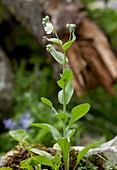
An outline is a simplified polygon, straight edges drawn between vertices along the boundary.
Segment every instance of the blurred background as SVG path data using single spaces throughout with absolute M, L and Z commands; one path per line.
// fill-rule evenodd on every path
M 74 95 L 68 107 L 68 114 L 70 114 L 71 109 L 78 104 L 86 102 L 90 103 L 91 108 L 88 114 L 74 125 L 78 130 L 72 140 L 72 145 L 86 145 L 94 141 L 104 137 L 107 140 L 112 139 L 117 133 L 117 86 L 116 81 L 117 63 L 117 1 L 111 0 L 86 0 L 74 1 L 70 0 L 62 1 L 47 1 L 49 0 L 42 1 L 26 0 L 22 1 L 0 0 L 0 153 L 6 152 L 13 148 L 16 144 L 13 139 L 9 136 L 9 130 L 20 129 L 26 129 L 30 135 L 29 142 L 34 143 L 41 143 L 47 146 L 51 146 L 55 143 L 51 139 L 51 135 L 45 131 L 30 127 L 30 123 L 35 122 L 44 122 L 52 124 L 61 130 L 61 122 L 55 116 L 51 114 L 51 110 L 39 101 L 42 96 L 50 99 L 58 110 L 62 109 L 61 105 L 59 105 L 57 98 L 58 91 L 60 90 L 56 82 L 58 79 L 58 73 L 62 70 L 53 60 L 50 55 L 46 53 L 45 46 L 46 42 L 42 37 L 44 33 L 41 23 L 43 17 L 48 14 L 52 19 L 52 21 L 57 21 L 56 25 L 60 35 L 65 41 L 67 34 L 64 28 L 63 24 L 59 23 L 61 17 L 63 18 L 63 22 L 67 20 L 67 15 L 77 26 L 76 35 L 79 46 L 73 47 L 70 52 L 69 50 L 68 57 L 76 52 L 81 58 L 77 58 L 77 62 L 81 61 L 82 58 L 86 64 L 85 71 L 77 72 L 77 66 L 81 65 L 73 66 L 71 59 L 70 61 L 70 66 L 74 73 L 77 74 L 73 82 L 75 89 Z M 95 47 L 96 53 L 91 52 L 92 61 L 86 54 L 88 54 L 83 45 L 88 42 L 88 50 L 92 45 L 92 41 L 96 42 Z M 72 17 L 72 13 L 65 13 L 65 15 L 59 16 L 59 12 L 62 10 L 71 10 L 74 9 L 75 13 Z M 91 26 L 93 35 L 89 36 L 85 34 Z M 76 77 L 81 75 L 86 85 L 85 86 L 80 83 L 80 78 Z M 90 26 L 86 27 L 85 21 L 91 21 Z M 99 38 L 94 29 L 101 31 Z M 61 3 L 65 3 L 66 8 L 62 9 Z M 111 76 L 111 69 L 114 69 L 113 74 L 115 76 Z M 61 35 L 61 30 L 63 30 L 65 36 Z M 105 61 L 101 62 L 105 55 L 106 57 Z M 107 41 L 108 45 L 104 46 L 105 41 Z M 75 9 L 74 4 L 79 8 Z M 101 37 L 105 37 L 104 42 Z M 87 30 L 86 32 L 82 32 L 82 30 Z M 93 53 L 94 55 L 95 61 L 93 59 Z M 100 52 L 101 47 L 103 52 Z M 106 65 L 106 60 L 109 63 Z

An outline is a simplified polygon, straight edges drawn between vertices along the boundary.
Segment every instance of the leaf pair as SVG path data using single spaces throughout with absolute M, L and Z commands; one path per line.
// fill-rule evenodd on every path
M 45 151 L 37 149 L 38 148 L 32 148 L 29 150 L 37 155 L 39 156 L 34 156 L 25 160 L 23 160 L 20 164 L 20 168 L 27 169 L 27 170 L 31 170 L 33 166 L 34 167 L 35 167 L 36 170 L 41 170 L 41 165 L 44 165 L 52 167 L 52 169 L 56 169 L 56 167 L 58 167 L 61 163 L 61 156 L 57 153 L 56 152 L 55 156 L 53 156 L 49 153 Z
M 58 38 L 46 38 L 48 41 L 54 43 L 58 45 L 65 51 L 67 51 L 71 46 L 74 42 L 76 38 L 75 33 L 74 35 L 74 30 L 72 33 L 72 40 L 71 40 L 67 42 L 63 45 L 62 46 L 62 41 Z
M 73 74 L 71 70 L 67 68 L 63 71 L 63 74 L 61 75 L 61 79 L 58 81 L 57 82 L 60 88 L 61 86 L 62 90 L 58 93 L 58 99 L 61 104 L 64 104 L 64 94 L 65 96 L 65 104 L 68 104 L 70 101 L 74 91 L 73 87 L 71 82 L 70 82 L 73 77 Z M 63 88 L 65 88 L 65 95 L 63 89 Z

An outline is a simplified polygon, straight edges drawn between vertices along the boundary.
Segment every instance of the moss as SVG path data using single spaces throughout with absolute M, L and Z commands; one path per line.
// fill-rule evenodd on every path
M 19 166 L 21 161 L 22 161 L 26 159 L 31 157 L 28 151 L 22 145 L 18 145 L 15 149 L 13 153 L 14 154 L 10 156 L 8 155 L 6 156 L 4 164 L 3 163 L 2 167 L 10 167 L 14 170 L 22 170 Z M 83 157 L 83 158 L 80 162 L 77 168 L 79 169 L 77 170 L 109 170 L 109 169 L 102 166 L 103 164 L 104 166 L 104 160 L 102 159 L 97 155 L 93 155 L 89 157 L 91 158 Z M 75 150 L 76 149 L 71 149 L 70 154 L 70 170 L 74 170 L 73 169 L 75 166 L 77 158 L 79 151 Z M 52 148 L 48 148 L 40 144 L 36 144 L 38 145 L 32 145 L 31 147 L 39 149 L 45 151 L 49 153 L 53 156 L 56 154 L 56 150 Z M 51 167 L 43 166 L 42 165 L 42 169 L 47 168 L 45 169 L 51 170 Z M 64 163 L 62 163 L 60 169 L 64 169 Z M 115 170 L 114 168 L 110 170 Z

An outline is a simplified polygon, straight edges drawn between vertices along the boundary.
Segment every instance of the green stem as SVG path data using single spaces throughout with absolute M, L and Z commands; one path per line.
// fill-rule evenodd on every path
M 60 42 L 60 40 L 57 33 L 55 29 L 54 29 L 53 33 L 54 33 L 59 42 Z M 61 46 L 60 44 L 59 46 Z
M 66 97 L 65 86 L 64 84 L 63 91 L 63 113 L 66 114 Z M 66 134 L 66 123 L 67 122 L 63 121 L 63 134 L 64 138 Z M 66 68 L 66 51 L 64 51 L 64 60 L 63 71 L 63 73 Z M 68 158 L 66 162 L 65 163 L 65 170 L 69 170 L 69 155 Z M 59 38 L 56 32 L 56 30 L 54 30 L 54 33 L 57 39 L 59 40 Z M 69 41 L 71 38 L 71 32 L 70 34 L 70 38 Z
M 68 158 L 65 164 L 65 170 L 69 170 L 69 158 Z
M 63 113 L 66 114 L 66 97 L 65 86 L 64 84 L 63 91 Z M 64 50 L 64 60 L 63 71 L 63 73 L 66 68 L 66 52 Z M 65 136 L 66 122 L 64 120 L 63 125 L 63 135 Z
M 64 84 L 63 91 L 63 113 L 66 114 L 66 97 L 65 86 Z M 66 68 L 66 51 L 64 51 L 64 60 L 63 71 L 63 73 Z M 65 163 L 65 170 L 69 170 L 69 155 L 68 158 L 66 162 Z M 63 134 L 65 137 L 66 129 L 66 123 L 64 120 L 63 125 Z
M 69 42 L 71 39 L 71 34 L 72 32 L 70 30 Z

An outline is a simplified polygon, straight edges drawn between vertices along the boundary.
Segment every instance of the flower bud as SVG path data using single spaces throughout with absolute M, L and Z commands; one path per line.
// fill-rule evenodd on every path
M 67 29 L 68 28 L 70 32 L 75 31 L 76 25 L 74 24 L 66 24 Z
M 51 44 L 47 44 L 49 45 L 46 45 L 46 49 L 48 52 L 52 51 L 53 47 Z

